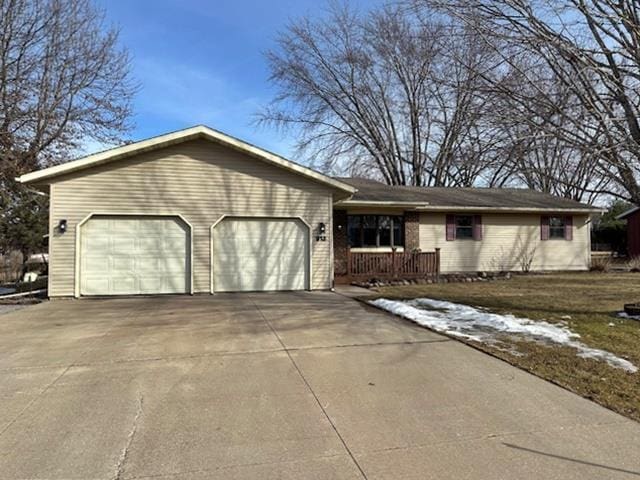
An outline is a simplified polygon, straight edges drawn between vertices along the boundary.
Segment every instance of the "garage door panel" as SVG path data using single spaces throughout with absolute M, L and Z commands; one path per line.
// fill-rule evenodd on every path
M 109 290 L 109 279 L 104 277 L 91 277 L 83 279 L 83 294 L 90 295 L 94 295 L 101 294 L 98 292 L 103 292 Z
M 162 268 L 164 264 L 160 259 L 154 256 L 145 255 L 147 256 L 140 256 L 132 259 L 134 264 L 131 269 L 136 271 L 141 275 L 151 275 L 155 274 L 159 276 L 163 272 Z
M 309 276 L 308 272 L 309 262 L 308 229 L 301 221 L 294 219 L 237 219 L 229 218 L 216 225 L 213 236 L 213 263 L 214 291 L 298 290 L 307 288 Z
M 117 272 L 133 272 L 135 269 L 135 258 L 128 256 L 110 256 L 105 258 L 109 260 L 107 263 L 108 266 L 106 271 Z M 108 267 L 110 263 L 110 268 Z
M 88 256 L 83 259 L 83 267 L 88 270 L 95 271 L 107 271 L 109 268 L 109 257 L 105 256 Z
M 170 230 L 170 225 L 163 220 L 159 219 L 153 220 L 154 219 L 146 221 L 140 222 L 136 224 L 137 233 L 141 234 L 160 235 L 165 234 L 167 230 Z
M 168 289 L 163 285 L 167 282 L 164 278 L 155 276 L 151 277 L 140 276 L 139 283 L 138 287 L 141 293 L 147 293 L 147 294 L 166 291 Z
M 305 263 L 305 258 L 303 255 L 282 257 L 268 256 L 259 258 L 248 256 L 240 256 L 227 262 L 223 261 L 216 262 L 219 272 L 226 272 L 230 273 L 238 271 L 239 267 L 243 272 L 254 273 L 266 273 L 274 271 L 286 272 L 292 270 L 298 270 L 300 265 Z
M 168 237 L 163 239 L 163 241 L 161 245 L 161 249 L 165 252 L 174 252 L 178 251 L 182 248 L 184 248 L 184 237 Z
M 136 237 L 122 237 L 114 236 L 109 238 L 109 247 L 107 251 L 108 254 L 130 254 L 136 250 Z M 118 235 L 118 232 L 114 232 L 113 236 L 114 235 Z
M 109 294 L 122 295 L 130 294 L 133 292 L 137 292 L 137 285 L 136 278 L 128 275 L 126 276 L 109 276 Z M 101 292 L 94 292 L 90 294 L 104 294 Z
M 297 253 L 289 254 L 285 253 L 277 256 L 278 264 L 279 266 L 284 269 L 290 266 L 292 266 L 304 261 L 304 255 L 301 253 Z
M 187 293 L 189 283 L 189 229 L 182 221 L 174 217 L 162 217 L 158 218 L 121 216 L 116 218 L 110 217 L 93 217 L 81 228 L 80 294 L 85 295 L 121 295 L 165 293 Z
M 92 236 L 86 240 L 86 246 L 90 252 L 97 251 L 107 251 L 109 248 L 109 239 L 106 237 Z
M 115 233 L 120 234 L 133 234 L 137 233 L 138 227 L 138 220 L 130 219 L 119 221 L 116 219 L 106 219 L 102 224 L 104 228 Z
M 161 238 L 155 237 L 140 237 L 136 239 L 135 250 L 142 253 L 148 254 L 155 253 L 159 253 L 163 252 L 163 242 Z
M 261 242 L 258 238 L 254 243 L 258 248 L 268 252 L 282 255 L 291 254 L 292 251 L 301 250 L 305 250 L 305 241 L 293 240 L 287 238 L 283 238 L 280 240 L 271 239 L 265 242 Z
M 157 271 L 166 274 L 176 274 L 184 271 L 184 259 L 180 257 L 165 257 L 157 260 Z

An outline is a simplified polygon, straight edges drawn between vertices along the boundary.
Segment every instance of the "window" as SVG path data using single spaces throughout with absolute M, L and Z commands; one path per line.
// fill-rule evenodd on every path
M 565 239 L 565 226 L 566 226 L 564 217 L 549 217 L 549 239 Z
M 470 215 L 464 215 L 446 214 L 446 241 L 466 240 L 482 241 L 483 235 L 482 216 L 478 214 Z
M 550 240 L 559 240 L 563 239 L 569 241 L 573 241 L 573 216 L 559 216 L 541 216 L 541 241 Z
M 402 217 L 394 217 L 398 220 L 393 221 L 392 227 L 393 235 L 393 246 L 404 246 L 404 223 Z
M 382 217 L 378 217 L 378 222 L 379 240 L 378 238 L 379 245 L 386 246 L 391 246 L 391 236 L 392 232 L 391 228 L 392 222 L 391 217 L 384 216 Z
M 348 228 L 349 246 L 354 247 L 400 247 L 404 245 L 404 237 L 403 216 L 370 215 L 348 215 Z
M 362 216 L 348 216 L 348 235 L 349 245 L 353 245 L 361 243 L 361 224 Z
M 377 231 L 377 217 L 373 215 L 366 215 L 362 217 L 362 246 L 367 247 L 373 247 L 378 246 Z
M 455 215 L 455 239 L 474 239 L 473 227 L 474 229 L 473 219 L 473 215 Z

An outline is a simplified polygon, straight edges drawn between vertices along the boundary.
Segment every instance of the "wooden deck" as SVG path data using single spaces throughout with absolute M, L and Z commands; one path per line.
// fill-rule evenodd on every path
M 382 279 L 402 279 L 425 278 L 436 278 L 440 272 L 440 248 L 432 252 L 394 252 L 383 253 L 347 252 L 347 274 L 336 278 L 337 283 L 346 283 L 359 280 Z

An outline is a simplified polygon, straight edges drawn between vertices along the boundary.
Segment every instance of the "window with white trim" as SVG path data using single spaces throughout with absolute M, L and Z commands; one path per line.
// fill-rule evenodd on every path
M 549 239 L 565 239 L 565 235 L 566 223 L 565 217 L 559 216 L 550 216 L 549 219 Z
M 455 237 L 457 239 L 473 239 L 474 237 L 473 228 L 474 230 L 473 215 L 455 215 L 455 230 L 456 228 Z
M 404 220 L 402 216 L 377 215 L 347 215 L 348 225 L 347 230 L 350 247 L 358 248 L 361 247 L 400 247 L 404 246 Z

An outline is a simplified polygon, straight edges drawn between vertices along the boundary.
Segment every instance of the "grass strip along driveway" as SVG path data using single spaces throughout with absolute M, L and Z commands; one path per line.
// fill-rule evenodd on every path
M 640 367 L 640 321 L 616 317 L 624 303 L 640 302 L 640 273 L 570 273 L 516 276 L 507 281 L 398 286 L 379 288 L 374 298 L 401 299 L 428 298 L 487 308 L 491 312 L 563 325 L 580 335 L 579 341 L 589 347 L 608 351 Z M 510 363 L 555 383 L 628 417 L 640 421 L 640 373 L 631 373 L 599 359 L 580 357 L 575 347 L 526 340 L 514 334 L 497 334 L 495 342 L 481 342 L 467 339 L 463 340 Z

